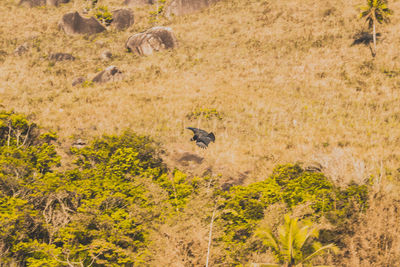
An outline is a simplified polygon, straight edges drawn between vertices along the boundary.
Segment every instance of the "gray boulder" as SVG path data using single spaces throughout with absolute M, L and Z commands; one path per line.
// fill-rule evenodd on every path
M 165 14 L 168 18 L 174 15 L 176 16 L 190 14 L 195 12 L 200 11 L 215 3 L 219 1 L 220 0 L 172 0 L 168 5 L 165 10 Z
M 67 53 L 51 53 L 49 56 L 49 60 L 56 61 L 72 60 L 71 61 L 75 60 L 75 56 L 74 58 L 71 54 Z
M 117 81 L 122 79 L 123 77 L 123 75 L 121 71 L 115 66 L 110 66 L 105 69 L 105 70 L 98 73 L 92 80 L 92 82 L 97 83 L 104 83 L 112 81 Z
M 132 6 L 141 6 L 151 4 L 155 4 L 153 3 L 157 0 L 125 0 L 124 3 L 125 5 Z
M 60 4 L 64 4 L 69 2 L 71 0 L 22 0 L 18 3 L 21 5 L 25 5 L 29 7 L 42 6 L 48 5 L 49 6 L 59 6 Z
M 66 13 L 62 18 L 59 24 L 60 28 L 62 28 L 66 34 L 90 34 L 88 35 L 99 33 L 104 31 L 107 29 L 102 25 L 94 17 L 88 18 L 84 18 L 77 12 Z
M 117 30 L 123 30 L 129 28 L 134 22 L 134 16 L 132 10 L 128 9 L 117 9 L 119 10 L 112 11 L 112 15 L 113 21 L 112 19 L 111 26 L 113 27 Z
M 126 48 L 130 51 L 139 55 L 150 55 L 158 51 L 166 49 L 171 49 L 177 47 L 177 40 L 170 27 L 154 27 L 144 32 L 132 35 L 127 41 L 126 44 Z

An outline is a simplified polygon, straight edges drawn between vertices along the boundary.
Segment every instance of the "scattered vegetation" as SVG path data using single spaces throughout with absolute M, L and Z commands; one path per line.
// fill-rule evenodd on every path
M 215 118 L 219 120 L 222 120 L 222 114 L 219 112 L 214 108 L 208 109 L 210 108 L 200 108 L 187 114 L 186 117 L 190 120 L 195 120 L 199 118 L 202 118 L 208 120 Z
M 395 44 L 399 43 L 398 18 L 394 15 L 383 33 L 376 32 L 378 24 L 388 21 L 389 15 L 400 8 L 400 2 L 374 1 L 368 1 L 361 15 L 368 22 L 369 32 L 358 30 L 356 7 L 361 0 L 337 1 L 254 1 L 242 0 L 222 1 L 205 11 L 181 17 L 164 18 L 165 2 L 133 8 L 136 22 L 131 31 L 110 31 L 90 36 L 69 36 L 58 30 L 55 23 L 74 7 L 93 6 L 85 10 L 106 24 L 111 22 L 110 10 L 121 7 L 117 1 L 103 0 L 97 9 L 97 1 L 76 0 L 58 7 L 26 8 L 11 0 L 3 0 L 0 10 L 8 18 L 0 26 L 0 91 L 1 107 L 30 115 L 42 128 L 20 113 L 0 112 L 0 265 L 23 266 L 202 266 L 244 266 L 255 263 L 351 266 L 397 266 L 400 261 L 400 233 L 398 188 L 400 157 L 399 146 L 400 124 L 398 60 L 400 53 Z M 125 53 L 123 46 L 130 35 L 156 25 L 170 26 L 179 40 L 179 47 L 144 58 Z M 72 87 L 71 80 L 78 75 L 89 77 L 106 66 L 99 56 L 105 48 L 113 52 L 112 64 L 125 69 L 126 79 L 103 85 L 85 81 L 82 86 Z M 200 157 L 183 129 L 197 119 L 205 129 L 213 129 L 218 139 L 212 150 L 203 151 Z M 46 60 L 47 54 L 58 51 L 72 53 L 78 60 L 51 64 Z M 307 227 L 310 237 L 303 243 L 288 243 L 288 225 L 300 232 Z M 78 136 L 92 141 L 83 149 L 69 148 L 68 136 Z M 372 60 L 365 60 L 366 46 L 350 44 L 373 44 L 372 55 L 376 55 L 376 41 L 382 52 Z M 314 254 L 319 248 L 335 243 L 338 253 Z M 20 55 L 14 52 L 19 45 L 27 43 L 30 47 Z M 302 167 L 314 161 L 321 163 L 319 170 Z M 191 161 L 190 156 L 196 153 L 199 162 Z M 299 161 L 305 164 L 277 164 Z M 296 254 L 286 253 L 290 246 Z M 56 129 L 57 133 L 43 130 Z
M 156 9 L 149 12 L 149 23 L 153 25 L 153 24 L 157 24 L 159 21 L 159 19 L 162 15 L 164 11 L 165 5 L 167 0 L 155 0 L 155 5 L 154 3 L 155 8 Z
M 101 22 L 105 24 L 107 26 L 109 26 L 113 20 L 112 13 L 109 11 L 107 6 L 100 6 L 94 9 L 94 14 L 97 19 Z
M 296 164 L 278 166 L 270 177 L 263 181 L 244 186 L 236 186 L 221 192 L 219 182 L 211 177 L 192 177 L 176 169 L 170 173 L 162 160 L 160 146 L 148 137 L 126 132 L 119 136 L 107 135 L 96 139 L 83 148 L 71 148 L 71 155 L 74 159 L 72 167 L 62 171 L 56 167 L 60 165 L 60 158 L 56 152 L 54 143 L 58 136 L 53 132 L 42 133 L 36 124 L 30 122 L 25 116 L 11 112 L 1 112 L 0 117 L 0 205 L 1 215 L 0 232 L 1 261 L 7 263 L 26 263 L 32 266 L 52 265 L 58 266 L 79 264 L 83 265 L 144 264 L 151 261 L 159 251 L 150 251 L 153 235 L 157 228 L 178 216 L 185 216 L 192 202 L 198 202 L 200 195 L 205 202 L 216 203 L 213 213 L 218 212 L 216 223 L 219 233 L 214 239 L 214 245 L 226 251 L 214 260 L 234 265 L 251 261 L 250 253 L 270 247 L 272 241 L 266 239 L 262 224 L 267 209 L 278 203 L 283 203 L 288 211 L 304 204 L 311 206 L 311 212 L 302 214 L 317 223 L 322 218 L 330 218 L 335 225 L 366 209 L 367 187 L 353 185 L 343 189 L 337 188 L 322 174 L 306 171 Z M 314 250 L 310 250 L 309 256 L 301 256 L 298 251 L 288 261 L 284 247 L 272 247 L 278 262 L 307 262 L 325 248 L 333 248 L 333 245 L 320 246 L 318 242 L 306 243 L 308 237 L 318 238 L 316 230 L 308 227 L 296 229 L 298 221 L 286 218 L 285 222 L 295 231 L 280 235 L 283 243 L 290 233 L 304 239 L 292 249 L 302 250 L 305 245 L 313 245 Z M 357 204 L 358 210 L 349 208 L 353 202 Z M 254 246 L 260 240 L 265 248 Z M 204 223 L 208 222 L 208 218 L 204 218 Z M 300 234 L 306 234 L 305 240 Z

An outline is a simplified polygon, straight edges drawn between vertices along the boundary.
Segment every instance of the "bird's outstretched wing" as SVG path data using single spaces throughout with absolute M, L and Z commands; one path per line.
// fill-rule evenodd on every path
M 188 127 L 185 129 L 188 129 L 192 131 L 193 131 L 194 134 L 202 134 L 207 135 L 209 134 L 205 131 L 201 129 L 192 127 Z
M 191 127 L 187 127 L 185 128 L 191 130 L 194 134 L 198 133 L 198 130 L 200 129 Z
M 215 138 L 212 139 L 213 135 L 211 137 L 208 135 L 206 136 L 200 136 L 197 140 L 196 144 L 201 147 L 204 148 L 208 147 L 208 145 L 210 142 L 215 140 Z
M 197 140 L 196 143 L 196 145 L 203 149 L 205 149 L 209 146 L 207 144 L 200 140 Z

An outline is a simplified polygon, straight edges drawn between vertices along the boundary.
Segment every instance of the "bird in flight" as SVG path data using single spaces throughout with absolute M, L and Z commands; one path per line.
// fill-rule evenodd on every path
M 213 133 L 209 133 L 204 130 L 196 128 L 190 127 L 188 127 L 186 128 L 192 131 L 193 131 L 194 135 L 190 140 L 191 141 L 196 141 L 196 145 L 204 149 L 208 147 L 208 145 L 211 141 L 214 142 L 215 142 L 215 137 Z

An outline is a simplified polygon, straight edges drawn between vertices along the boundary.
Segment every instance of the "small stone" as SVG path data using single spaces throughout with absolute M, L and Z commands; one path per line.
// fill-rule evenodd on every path
M 115 66 L 109 66 L 104 70 L 98 73 L 92 80 L 92 82 L 97 83 L 104 83 L 112 81 L 117 81 L 122 79 L 123 77 L 123 75 L 121 71 Z
M 102 59 L 104 60 L 108 60 L 112 58 L 112 53 L 108 50 L 104 51 L 101 55 Z
M 84 77 L 76 77 L 78 78 L 74 78 L 72 82 L 72 86 L 76 86 L 81 84 L 85 82 L 86 80 L 86 78 Z
M 29 44 L 25 42 L 25 43 L 19 46 L 14 50 L 14 54 L 18 55 L 22 55 L 23 54 L 29 50 L 30 46 Z

